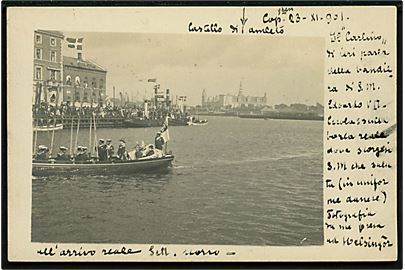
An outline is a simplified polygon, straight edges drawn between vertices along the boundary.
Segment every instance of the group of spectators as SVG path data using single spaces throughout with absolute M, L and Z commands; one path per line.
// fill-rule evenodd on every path
M 129 119 L 162 119 L 169 113 L 173 118 L 178 119 L 188 115 L 182 113 L 179 109 L 173 108 L 168 111 L 164 108 L 150 108 L 146 116 L 145 114 L 143 106 L 135 105 L 132 107 L 124 107 L 107 105 L 103 107 L 99 106 L 92 107 L 90 106 L 74 107 L 69 102 L 65 102 L 58 106 L 53 106 L 46 103 L 42 103 L 37 106 L 34 105 L 32 108 L 35 125 L 42 126 L 53 125 L 54 122 L 61 123 L 64 118 L 80 117 L 85 118 L 90 118 L 92 117 L 109 119 L 113 118 L 122 119 L 122 118 Z

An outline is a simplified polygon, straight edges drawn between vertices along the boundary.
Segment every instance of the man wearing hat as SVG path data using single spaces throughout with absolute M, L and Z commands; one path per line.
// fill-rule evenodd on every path
M 78 151 L 75 158 L 76 161 L 84 161 L 88 159 L 88 156 L 86 152 L 87 151 L 87 147 L 82 146 L 78 146 L 77 149 Z
M 48 151 L 49 153 L 48 147 L 47 147 L 43 145 L 39 145 L 38 147 L 38 151 L 36 155 L 35 156 L 35 160 L 48 160 Z
M 107 153 L 107 159 L 109 160 L 113 157 L 114 153 L 114 147 L 111 143 L 112 141 L 111 139 L 107 139 L 106 149 Z
M 162 136 L 161 137 L 161 132 L 157 132 L 155 138 L 155 148 L 161 150 L 163 150 L 164 140 Z
M 107 150 L 106 146 L 105 141 L 104 139 L 100 139 L 99 141 L 99 145 L 97 146 L 98 156 L 100 161 L 106 161 L 107 159 Z
M 70 160 L 70 156 L 67 153 L 68 148 L 64 146 L 60 146 L 60 150 L 55 159 L 57 160 L 64 161 L 68 161 Z
M 121 139 L 118 147 L 117 154 L 119 158 L 119 159 L 123 160 L 127 160 L 128 159 L 127 155 L 125 140 L 123 139 Z

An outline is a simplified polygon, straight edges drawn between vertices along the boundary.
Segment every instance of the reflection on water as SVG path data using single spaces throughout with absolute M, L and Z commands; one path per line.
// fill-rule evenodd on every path
M 176 156 L 172 166 L 166 173 L 154 173 L 112 176 L 82 176 L 34 178 L 32 184 L 33 201 L 32 216 L 32 242 L 76 242 L 155 243 L 239 244 L 248 245 L 318 245 L 323 243 L 322 208 L 322 122 L 303 121 L 259 120 L 213 117 L 206 127 L 170 127 L 171 139 L 168 146 Z M 126 138 L 128 148 L 143 140 L 147 143 L 153 141 L 154 128 L 142 129 L 97 129 L 98 138 L 110 138 L 116 142 L 120 138 Z M 68 144 L 70 133 L 64 130 L 56 133 L 56 145 Z M 88 137 L 88 130 L 81 130 L 78 144 L 84 144 Z M 39 135 L 39 143 L 47 144 L 47 133 Z

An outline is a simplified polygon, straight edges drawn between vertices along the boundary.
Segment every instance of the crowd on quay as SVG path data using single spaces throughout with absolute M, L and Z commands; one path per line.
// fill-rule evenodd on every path
M 148 115 L 145 115 L 144 107 L 140 105 L 133 105 L 132 107 L 126 106 L 114 106 L 110 105 L 102 106 L 87 106 L 89 105 L 78 107 L 72 106 L 69 102 L 65 102 L 58 106 L 54 106 L 46 103 L 42 103 L 38 105 L 33 105 L 32 109 L 34 118 L 37 123 L 34 124 L 41 126 L 53 124 L 54 121 L 59 121 L 64 118 L 80 117 L 85 118 L 90 118 L 94 116 L 98 118 L 123 118 L 128 119 L 132 118 L 143 119 L 162 119 L 169 113 L 173 119 L 178 119 L 184 116 L 188 116 L 188 112 L 183 115 L 179 109 L 175 108 L 170 108 L 169 112 L 163 108 L 150 108 L 148 111 Z
M 141 143 L 137 142 L 135 147 L 132 151 L 128 151 L 126 147 L 126 142 L 124 139 L 120 139 L 116 153 L 111 139 L 104 140 L 100 138 L 98 144 L 95 148 L 95 155 L 88 152 L 88 147 L 82 146 L 78 146 L 75 154 L 71 155 L 68 152 L 68 148 L 64 146 L 59 146 L 59 151 L 55 157 L 50 156 L 49 149 L 46 145 L 39 145 L 33 160 L 42 161 L 52 160 L 69 162 L 74 161 L 82 162 L 91 161 L 99 161 L 103 162 L 114 161 L 122 161 L 162 157 L 165 155 L 164 142 L 161 132 L 157 132 L 155 138 L 154 144 L 145 145 L 143 141 Z

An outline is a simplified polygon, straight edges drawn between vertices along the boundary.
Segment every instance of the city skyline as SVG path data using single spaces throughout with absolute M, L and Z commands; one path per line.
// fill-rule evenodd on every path
M 173 96 L 187 96 L 187 105 L 200 105 L 202 92 L 204 88 L 208 96 L 223 94 L 237 95 L 241 81 L 245 95 L 256 96 L 262 96 L 267 92 L 268 100 L 268 105 L 297 103 L 312 104 L 318 103 L 323 104 L 323 79 L 324 69 L 323 56 L 320 52 L 324 46 L 324 40 L 320 38 L 294 37 L 271 38 L 265 37 L 246 37 L 203 35 L 151 34 L 117 33 L 95 33 L 65 32 L 65 37 L 83 37 L 83 57 L 100 65 L 107 70 L 107 95 L 112 97 L 114 85 L 116 89 L 115 97 L 119 98 L 119 92 L 127 92 L 130 99 L 140 100 L 151 97 L 154 83 L 148 82 L 148 79 L 157 79 L 162 91 L 168 89 L 172 91 Z M 65 42 L 63 48 L 63 54 L 68 56 L 77 57 L 77 50 L 68 48 Z

